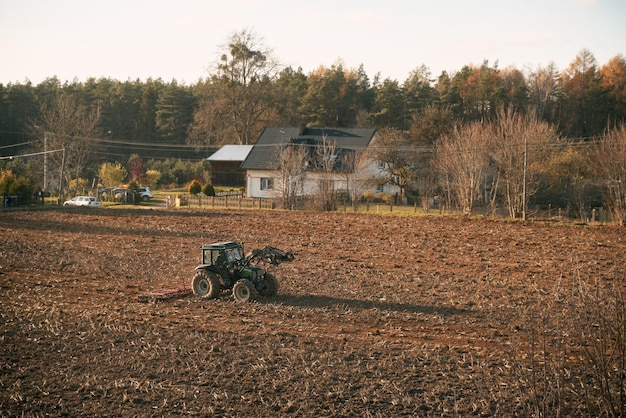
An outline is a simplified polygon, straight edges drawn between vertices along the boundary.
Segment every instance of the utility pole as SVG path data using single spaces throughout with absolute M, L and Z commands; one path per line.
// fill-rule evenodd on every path
M 63 155 L 60 173 L 59 178 L 59 197 L 58 204 L 62 206 L 64 198 L 63 195 L 63 174 L 65 166 L 65 149 L 62 149 L 63 153 Z
M 47 134 L 44 134 L 44 152 L 43 183 L 43 192 L 45 193 L 47 190 L 47 174 L 48 166 L 47 145 Z
M 526 212 L 527 208 L 526 209 L 527 201 L 527 193 L 526 188 L 527 184 L 527 170 L 528 160 L 527 156 L 528 152 L 528 140 L 526 136 L 524 144 L 524 148 L 523 183 L 523 191 L 522 214 L 522 218 L 525 222 L 527 216 Z

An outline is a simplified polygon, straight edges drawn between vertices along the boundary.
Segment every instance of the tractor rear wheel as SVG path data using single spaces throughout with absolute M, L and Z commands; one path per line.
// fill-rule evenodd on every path
M 257 296 L 257 291 L 253 283 L 249 280 L 245 279 L 240 279 L 242 280 L 237 281 L 233 287 L 232 292 L 235 301 L 243 303 L 253 301 Z
M 221 287 L 219 278 L 215 275 L 211 273 L 204 270 L 198 270 L 194 276 L 191 286 L 194 294 L 200 297 L 209 299 L 213 299 L 218 297 L 220 293 Z
M 276 295 L 279 287 L 278 282 L 274 275 L 270 273 L 266 273 L 262 282 L 258 289 L 260 296 L 270 297 Z

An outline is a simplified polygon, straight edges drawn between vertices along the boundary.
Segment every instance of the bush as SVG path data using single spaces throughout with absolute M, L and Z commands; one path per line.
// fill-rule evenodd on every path
M 11 170 L 0 171 L 0 195 L 17 195 L 21 203 L 22 202 L 29 202 L 33 193 L 33 187 L 29 179 L 23 176 L 15 176 Z
M 215 190 L 213 186 L 209 183 L 207 183 L 203 186 L 202 191 L 206 196 L 215 196 Z
M 189 194 L 194 195 L 194 196 L 201 192 L 202 188 L 202 187 L 199 181 L 195 180 L 192 180 L 189 184 L 188 186 L 188 190 Z

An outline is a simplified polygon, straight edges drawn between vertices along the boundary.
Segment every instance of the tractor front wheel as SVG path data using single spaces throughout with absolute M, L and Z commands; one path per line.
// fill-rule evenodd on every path
M 204 270 L 198 270 L 193 278 L 191 286 L 194 294 L 197 296 L 204 298 L 211 299 L 218 298 L 221 288 L 220 282 L 218 277 Z
M 274 275 L 270 273 L 266 273 L 263 280 L 260 285 L 258 290 L 260 295 L 267 297 L 275 296 L 277 294 L 279 286 L 278 282 Z
M 257 292 L 255 287 L 253 283 L 246 279 L 242 279 L 237 281 L 233 287 L 232 292 L 235 301 L 243 303 L 253 301 L 257 296 Z

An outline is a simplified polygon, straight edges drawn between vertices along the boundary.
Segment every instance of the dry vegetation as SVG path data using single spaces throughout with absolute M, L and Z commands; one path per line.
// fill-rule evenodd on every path
M 272 211 L 52 209 L 0 212 L 0 416 L 70 415 L 331 416 L 443 416 L 616 415 L 623 412 L 623 383 L 618 374 L 624 371 L 622 292 L 626 275 L 626 240 L 623 227 L 554 226 L 482 219 L 389 216 Z M 139 303 L 137 296 L 144 291 L 189 283 L 203 243 L 231 239 L 245 242 L 248 249 L 271 245 L 295 252 L 296 261 L 274 268 L 281 286 L 278 296 L 251 304 L 236 304 L 227 296 L 212 302 L 191 297 L 155 303 Z

